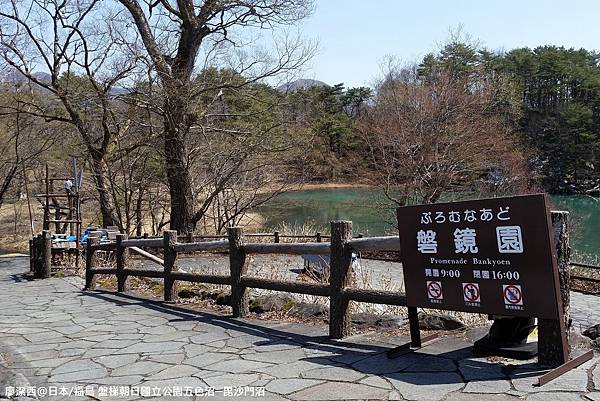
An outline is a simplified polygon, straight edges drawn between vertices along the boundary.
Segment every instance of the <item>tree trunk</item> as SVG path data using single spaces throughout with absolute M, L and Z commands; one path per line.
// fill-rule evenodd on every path
M 18 166 L 18 160 L 9 170 L 5 177 L 3 182 L 1 186 L 0 187 L 0 206 L 2 206 L 4 201 L 5 195 L 7 194 L 11 184 L 16 174 Z
M 138 198 L 137 198 L 135 214 L 136 218 L 136 236 L 142 236 L 143 228 L 143 215 L 142 211 L 144 196 L 144 190 L 145 189 L 141 188 L 138 191 Z
M 187 128 L 186 118 L 187 112 L 187 102 L 182 94 L 183 89 L 175 87 L 168 91 L 171 96 L 165 101 L 164 136 L 165 166 L 169 186 L 171 203 L 170 220 L 170 230 L 176 230 L 181 236 L 195 230 L 194 211 L 192 183 L 187 161 L 187 149 L 185 141 L 185 135 Z
M 108 188 L 108 181 L 107 177 L 108 171 L 108 167 L 101 153 L 96 149 L 89 149 L 90 156 L 94 180 L 99 197 L 100 207 L 102 218 L 102 223 L 103 227 L 112 226 L 121 226 L 120 222 L 115 210 L 115 207 Z

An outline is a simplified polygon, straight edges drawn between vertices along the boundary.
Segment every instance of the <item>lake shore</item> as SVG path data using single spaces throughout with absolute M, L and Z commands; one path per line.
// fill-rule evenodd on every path
M 307 183 L 294 185 L 287 189 L 286 188 L 286 192 L 297 191 L 313 190 L 326 189 L 337 189 L 360 188 L 376 188 L 376 186 L 362 183 L 355 183 L 333 182 L 327 182 L 325 183 Z

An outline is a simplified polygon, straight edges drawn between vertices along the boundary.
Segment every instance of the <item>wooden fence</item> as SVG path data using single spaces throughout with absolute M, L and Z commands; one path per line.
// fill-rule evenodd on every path
M 130 239 L 124 234 L 119 234 L 115 242 L 100 244 L 99 238 L 92 233 L 89 238 L 86 253 L 86 289 L 94 289 L 96 276 L 100 274 L 114 274 L 117 278 L 117 292 L 127 291 L 127 277 L 139 277 L 162 278 L 164 282 L 164 301 L 171 302 L 176 299 L 177 283 L 181 281 L 225 285 L 231 286 L 231 304 L 233 317 L 243 317 L 249 314 L 248 288 L 254 288 L 329 297 L 330 301 L 330 335 L 334 338 L 342 338 L 350 334 L 350 323 L 349 302 L 353 301 L 406 306 L 405 294 L 390 291 L 368 290 L 349 287 L 352 272 L 351 265 L 352 253 L 361 251 L 384 250 L 398 251 L 400 246 L 398 237 L 352 238 L 352 222 L 340 221 L 331 223 L 331 236 L 324 236 L 319 233 L 313 236 L 286 236 L 275 233 L 273 243 L 258 243 L 246 242 L 250 238 L 270 234 L 244 234 L 241 228 L 229 228 L 226 236 L 215 236 L 214 241 L 196 242 L 180 242 L 175 231 L 165 231 L 163 237 Z M 330 282 L 326 284 L 276 280 L 247 275 L 246 258 L 248 254 L 330 255 Z M 229 252 L 230 271 L 228 275 L 188 273 L 175 270 L 175 266 L 178 256 L 184 253 L 197 251 L 218 252 Z M 155 262 L 163 264 L 163 269 L 136 269 L 128 267 L 130 249 L 147 257 L 141 248 L 162 248 L 163 260 L 154 257 Z M 111 251 L 115 253 L 116 267 L 99 266 L 96 251 Z M 281 243 L 280 238 L 297 238 L 314 239 L 316 242 L 292 243 Z M 413 323 L 418 328 L 415 308 Z M 330 238 L 331 242 L 321 242 L 326 238 Z
M 86 260 L 86 289 L 94 289 L 97 274 L 114 274 L 117 278 L 117 292 L 127 291 L 127 277 L 141 277 L 162 278 L 164 282 L 164 301 L 171 302 L 176 299 L 177 283 L 181 281 L 225 285 L 231 286 L 231 304 L 233 317 L 246 317 L 249 313 L 248 288 L 254 288 L 329 297 L 330 306 L 329 317 L 329 335 L 333 338 L 343 338 L 351 333 L 351 320 L 349 310 L 349 301 L 406 306 L 406 296 L 402 293 L 389 291 L 360 289 L 350 287 L 352 270 L 351 266 L 352 253 L 368 251 L 400 251 L 399 238 L 395 236 L 362 238 L 352 238 L 352 223 L 347 221 L 331 222 L 331 242 L 282 243 L 258 243 L 246 242 L 252 235 L 244 235 L 242 228 L 228 228 L 227 236 L 204 242 L 179 242 L 176 231 L 165 231 L 162 238 L 129 239 L 126 234 L 119 234 L 115 243 L 98 244 L 98 238 L 91 235 L 87 245 Z M 251 276 L 247 274 L 246 258 L 247 254 L 257 254 L 330 255 L 330 272 L 329 283 L 311 283 L 295 281 L 283 281 Z M 178 255 L 194 251 L 229 252 L 230 271 L 228 275 L 190 273 L 177 271 L 175 267 Z M 563 295 L 565 319 L 569 320 L 569 282 L 567 220 L 567 212 L 553 212 L 554 235 L 559 257 L 560 283 Z M 558 358 L 555 344 L 560 336 L 558 321 L 540 320 L 538 340 L 541 360 L 552 366 Z M 163 260 L 153 255 L 155 261 L 164 265 L 162 270 L 128 268 L 129 249 L 140 254 L 141 248 L 162 248 Z M 412 346 L 419 347 L 421 343 L 417 308 L 407 307 Z M 96 254 L 98 250 L 113 251 L 116 257 L 116 268 L 99 266 Z

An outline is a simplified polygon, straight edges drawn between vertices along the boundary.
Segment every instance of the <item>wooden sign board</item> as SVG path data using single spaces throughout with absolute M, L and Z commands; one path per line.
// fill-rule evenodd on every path
M 546 196 L 542 194 L 403 207 L 397 209 L 405 287 L 408 306 L 490 314 L 562 320 L 562 310 L 555 253 L 551 232 L 551 223 Z

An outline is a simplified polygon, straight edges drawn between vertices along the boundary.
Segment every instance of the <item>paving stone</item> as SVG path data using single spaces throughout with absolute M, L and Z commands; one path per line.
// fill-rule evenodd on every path
M 287 350 L 295 349 L 301 347 L 301 344 L 296 343 L 287 341 L 268 341 L 270 342 L 264 341 L 259 341 L 255 343 L 253 348 L 258 352 L 269 352 Z
M 144 354 L 140 359 L 142 360 L 158 362 L 169 364 L 181 364 L 185 357 L 184 353 L 179 353 L 177 354 Z
M 293 400 L 323 400 L 321 401 L 336 400 L 377 399 L 386 399 L 390 390 L 373 387 L 361 384 L 351 383 L 344 383 L 326 382 L 294 393 L 287 396 Z
M 469 393 L 500 394 L 509 392 L 511 388 L 510 382 L 506 380 L 483 380 L 479 381 L 469 381 L 462 392 Z
M 125 376 L 117 376 L 115 377 L 111 376 L 94 379 L 87 380 L 88 383 L 92 383 L 105 386 L 134 386 L 140 384 L 144 380 L 144 376 L 140 375 L 129 375 Z
M 451 401 L 521 401 L 524 399 L 508 394 L 481 394 L 467 393 L 453 392 L 446 397 L 446 400 Z
M 377 376 L 369 376 L 364 379 L 360 380 L 358 383 L 385 389 L 392 389 L 392 386 L 388 381 L 381 377 Z
M 23 375 L 3 367 L 0 367 L 0 398 L 7 397 L 5 392 L 7 387 L 26 387 L 30 385 L 29 380 Z
M 145 335 L 141 334 L 135 334 L 129 333 L 131 334 L 123 334 L 119 335 L 119 339 L 124 340 L 133 340 L 140 339 Z
M 167 387 L 171 388 L 176 387 L 192 387 L 194 388 L 199 387 L 204 388 L 208 387 L 206 383 L 202 380 L 196 377 L 192 376 L 192 377 L 181 378 L 177 378 L 164 380 L 148 380 L 144 381 L 142 385 L 145 386 L 164 388 Z
M 325 367 L 327 368 L 322 368 L 310 370 L 303 373 L 301 377 L 305 378 L 327 380 L 342 381 L 353 382 L 362 378 L 366 375 L 353 369 L 348 367 Z
M 230 360 L 218 362 L 209 366 L 204 366 L 204 369 L 218 371 L 234 373 L 252 372 L 257 370 L 269 366 L 273 365 L 262 362 L 250 361 L 238 359 L 235 360 Z
M 169 321 L 166 325 L 171 326 L 178 330 L 193 331 L 197 328 L 199 322 L 195 321 Z
M 398 372 L 410 366 L 413 362 L 411 359 L 399 357 L 400 358 L 389 359 L 385 353 L 381 353 L 361 360 L 351 365 L 353 368 L 364 373 L 373 374 L 384 374 Z
M 528 392 L 586 392 L 588 381 L 588 374 L 586 370 L 574 369 L 547 383 L 542 386 L 534 386 L 539 375 L 527 375 L 527 371 L 517 371 L 513 373 L 512 384 L 517 391 Z
M 280 351 L 264 352 L 253 354 L 246 355 L 242 358 L 248 360 L 263 362 L 267 362 L 279 364 L 283 364 L 293 362 L 305 358 L 305 353 L 299 347 L 294 349 Z
M 553 392 L 551 393 L 538 393 L 529 395 L 526 399 L 526 401 L 582 401 L 581 394 L 577 393 L 557 392 Z
M 231 356 L 227 354 L 211 353 L 207 353 L 205 354 L 196 356 L 196 357 L 185 359 L 180 363 L 195 366 L 201 368 L 211 365 L 229 358 L 231 358 Z
M 417 401 L 426 400 L 428 401 L 441 400 L 452 392 L 459 390 L 464 386 L 462 379 L 457 373 L 440 372 L 438 373 L 396 373 L 388 375 L 387 378 L 392 384 L 406 400 L 413 400 Z
M 63 385 L 68 382 L 80 382 L 89 379 L 97 379 L 102 378 L 108 375 L 108 371 L 104 368 L 97 368 L 81 371 L 77 371 L 68 373 L 54 374 L 48 379 L 49 383 L 53 383 L 57 385 Z
M 216 371 L 212 371 L 200 369 L 198 373 L 193 374 L 193 376 L 201 379 L 202 380 L 206 380 L 204 379 L 209 378 L 223 375 L 223 372 Z
M 46 350 L 42 351 L 32 352 L 26 353 L 22 353 L 22 355 L 25 359 L 30 361 L 37 360 L 41 360 L 46 359 L 55 358 L 59 357 L 59 352 L 55 350 Z
M 64 364 L 53 369 L 52 373 L 53 375 L 65 373 L 75 372 L 87 370 L 101 369 L 103 367 L 97 363 L 89 359 L 84 359 L 80 360 L 76 360 L 70 361 Z
M 253 383 L 260 379 L 260 375 L 255 373 L 243 374 L 227 374 L 202 378 L 207 384 L 209 386 L 215 388 L 215 390 L 221 390 L 225 387 L 239 387 L 248 386 Z
M 259 369 L 257 371 L 279 378 L 298 378 L 305 372 L 331 364 L 331 361 L 324 359 L 320 360 L 316 358 L 311 360 L 303 360 L 281 365 L 277 365 Z
M 294 378 L 288 379 L 277 379 L 272 381 L 265 386 L 267 391 L 279 394 L 286 395 L 323 383 L 323 381 L 319 380 L 304 379 Z
M 166 351 L 176 351 L 182 349 L 185 343 L 179 342 L 156 342 L 150 343 L 140 343 L 132 345 L 121 350 L 119 352 L 124 354 L 127 353 L 134 353 L 155 352 L 158 350 L 163 353 Z
M 177 331 L 174 327 L 167 325 L 157 325 L 159 326 L 149 327 L 144 327 L 140 329 L 139 330 L 140 333 L 158 335 L 164 335 L 177 332 Z
M 114 349 L 119 349 L 128 347 L 135 344 L 139 343 L 139 340 L 133 340 L 113 339 L 109 339 L 104 341 L 99 342 L 93 345 L 93 348 Z
M 83 355 L 87 350 L 88 349 L 82 348 L 70 348 L 68 349 L 64 349 L 59 352 L 59 357 L 79 356 Z
M 600 364 L 598 364 L 592 371 L 592 375 L 594 387 L 595 390 L 600 391 Z
M 114 369 L 122 366 L 129 365 L 133 363 L 140 357 L 136 354 L 126 354 L 124 355 L 113 355 L 101 356 L 94 358 L 94 362 L 95 361 L 109 368 Z
M 491 362 L 484 358 L 472 358 L 459 361 L 459 370 L 465 379 L 466 381 L 500 379 L 505 379 L 506 375 L 502 370 L 503 368 L 501 364 Z
M 450 359 L 433 356 L 425 354 L 415 353 L 398 357 L 401 358 L 406 358 L 413 361 L 402 371 L 411 372 L 452 372 L 456 371 L 457 367 L 456 363 Z
M 211 345 L 218 341 L 227 340 L 225 339 L 230 339 L 230 336 L 224 332 L 218 333 L 205 333 L 196 335 L 189 338 L 190 342 L 196 344 L 207 345 Z
M 140 375 L 148 375 L 153 374 L 170 367 L 170 365 L 156 362 L 146 361 L 135 362 L 135 363 L 126 365 L 115 369 L 111 372 L 111 376 Z
M 149 377 L 148 376 L 148 380 L 163 380 L 168 379 L 188 377 L 194 374 L 199 372 L 198 368 L 188 365 L 177 365 L 175 366 L 171 366 Z
M 600 390 L 600 369 L 597 358 L 539 389 L 531 386 L 539 374 L 531 371 L 531 361 L 525 361 L 511 375 L 516 391 L 504 378 L 501 366 L 480 358 L 471 358 L 471 337 L 461 338 L 451 336 L 409 355 L 389 360 L 384 352 L 392 346 L 375 335 L 356 336 L 344 341 L 329 341 L 325 337 L 327 326 L 226 318 L 208 313 L 188 319 L 149 307 L 143 300 L 129 300 L 117 295 L 102 295 L 103 299 L 80 293 L 82 280 L 53 279 L 19 283 L 7 279 L 8 272 L 28 269 L 26 258 L 19 269 L 0 267 L 0 321 L 11 321 L 11 327 L 0 327 L 0 347 L 12 344 L 22 358 L 13 358 L 13 371 L 33 385 L 124 385 L 189 386 L 222 388 L 226 386 L 265 386 L 268 392 L 259 401 L 351 399 L 382 399 L 470 401 L 513 401 L 519 396 L 527 401 L 542 401 L 587 399 L 591 401 L 600 401 L 600 392 L 586 394 L 588 370 L 594 370 L 592 377 L 596 389 Z M 460 373 L 471 380 L 465 385 L 457 373 L 460 361 Z M 212 401 L 231 399 L 221 393 L 216 394 Z M 588 297 L 584 299 L 592 305 L 597 299 Z M 13 289 L 21 295 L 16 304 Z M 155 397 L 170 401 L 174 397 Z M 97 397 L 103 401 L 117 398 Z
M 43 344 L 34 344 L 30 345 L 20 346 L 19 349 L 22 353 L 26 353 L 40 351 L 50 350 L 54 351 L 56 349 L 57 345 L 56 343 L 45 343 Z
M 106 356 L 115 354 L 117 352 L 121 352 L 114 349 L 91 349 L 87 351 L 80 357 L 90 359 L 101 356 Z

